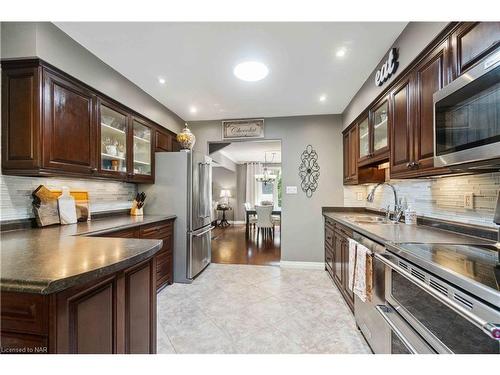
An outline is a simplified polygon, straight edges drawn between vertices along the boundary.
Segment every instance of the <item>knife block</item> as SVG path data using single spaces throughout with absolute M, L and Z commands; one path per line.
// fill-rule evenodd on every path
M 132 207 L 130 211 L 130 215 L 133 216 L 143 216 L 143 207 L 139 208 L 137 208 L 137 201 L 134 200 L 133 203 Z

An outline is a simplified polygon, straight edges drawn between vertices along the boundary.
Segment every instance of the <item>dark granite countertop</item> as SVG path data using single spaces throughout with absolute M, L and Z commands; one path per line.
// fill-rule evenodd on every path
M 485 239 L 436 228 L 425 225 L 407 225 L 403 223 L 395 224 L 367 223 L 363 223 L 355 222 L 355 219 L 361 216 L 380 216 L 378 213 L 360 208 L 345 208 L 337 207 L 330 210 L 324 210 L 323 215 L 332 219 L 373 240 L 382 244 L 391 243 L 427 243 L 472 244 L 489 244 L 493 242 Z
M 134 217 L 125 215 L 108 217 L 78 224 L 56 226 L 44 228 L 17 230 L 1 232 L 1 243 L 0 288 L 5 291 L 27 292 L 45 294 L 57 292 L 78 284 L 84 283 L 112 273 L 137 263 L 156 253 L 161 248 L 162 240 L 130 239 L 95 237 L 109 232 L 176 218 L 175 215 Z

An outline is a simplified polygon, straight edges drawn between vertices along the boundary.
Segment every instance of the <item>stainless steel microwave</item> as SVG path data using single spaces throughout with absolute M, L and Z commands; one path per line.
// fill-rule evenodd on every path
M 434 165 L 440 167 L 448 167 L 455 170 L 480 169 L 500 169 L 500 49 L 482 63 L 473 68 L 433 95 L 434 108 Z

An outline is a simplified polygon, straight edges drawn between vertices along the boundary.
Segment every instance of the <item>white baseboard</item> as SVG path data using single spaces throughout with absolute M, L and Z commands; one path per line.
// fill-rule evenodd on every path
M 237 225 L 241 224 L 245 224 L 245 221 L 233 221 L 229 220 L 230 225 L 231 224 L 235 224 Z
M 280 261 L 280 266 L 284 268 L 289 268 L 306 269 L 323 270 L 325 266 L 323 262 L 312 262 L 290 261 L 282 261 L 284 260 Z

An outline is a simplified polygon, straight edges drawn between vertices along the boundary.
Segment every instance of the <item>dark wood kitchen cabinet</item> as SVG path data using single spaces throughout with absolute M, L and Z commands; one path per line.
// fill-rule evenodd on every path
M 389 143 L 388 110 L 388 102 L 387 98 L 383 97 L 369 109 L 367 113 L 360 116 L 360 120 L 357 121 L 358 134 L 358 165 L 363 166 L 373 164 L 388 159 Z
M 36 60 L 28 60 L 16 64 L 10 61 L 2 62 L 2 168 L 5 174 L 28 175 L 65 175 L 88 176 L 96 173 L 96 155 L 95 142 L 96 138 L 95 115 L 94 111 L 96 98 L 92 92 L 74 81 L 44 66 L 40 66 Z
M 447 84 L 451 75 L 448 64 L 449 40 L 445 40 L 442 44 L 427 54 L 425 58 L 419 62 L 411 72 L 398 81 L 390 94 L 390 116 L 391 142 L 390 173 L 392 178 L 418 177 L 450 173 L 447 168 L 434 168 L 434 140 L 433 117 L 433 94 Z
M 173 148 L 172 149 L 172 145 L 173 137 L 169 134 L 165 132 L 156 130 L 155 143 L 155 152 L 171 152 Z
M 359 157 L 360 159 L 360 138 L 359 133 L 362 131 L 366 132 L 366 127 L 363 126 L 368 123 L 365 119 L 343 131 L 343 177 L 344 185 L 355 185 L 363 183 L 374 183 L 383 182 L 385 179 L 385 173 L 383 169 L 378 169 L 377 166 L 360 166 Z
M 334 224 L 332 220 L 328 218 L 325 218 L 324 238 L 325 250 L 325 269 L 333 279 L 334 271 L 334 259 L 333 255 L 334 241 Z
M 451 37 L 452 41 L 452 51 L 453 59 L 452 66 L 454 69 L 453 76 L 457 77 L 463 74 L 476 65 L 500 46 L 500 22 L 464 22 L 453 32 Z
M 333 257 L 333 279 L 339 289 L 343 289 L 343 264 L 342 260 L 343 254 L 342 249 L 343 251 L 343 237 L 335 232 L 334 234 Z
M 70 173 L 89 174 L 95 173 L 96 162 L 95 157 L 95 147 L 96 131 L 94 113 L 96 96 L 91 91 L 81 86 L 57 73 L 43 68 L 43 101 L 44 105 L 42 135 L 43 143 L 42 152 L 43 156 L 42 163 L 43 168 L 66 171 Z
M 2 66 L 2 168 L 21 174 L 25 171 L 41 168 L 41 136 L 40 131 L 42 122 L 41 113 L 42 115 L 41 85 L 40 81 L 42 77 L 40 67 L 29 64 L 20 65 L 13 69 L 7 69 L 4 63 Z
M 137 116 L 131 116 L 130 121 L 130 154 L 128 167 L 129 173 L 129 179 L 133 182 L 141 182 L 145 183 L 150 182 L 154 182 L 154 170 L 155 166 L 154 149 L 154 133 L 155 131 L 150 123 L 144 119 Z
M 157 290 L 159 290 L 165 286 L 173 283 L 173 241 L 174 237 L 173 230 L 174 220 L 169 220 L 140 227 L 140 238 L 155 239 L 160 239 L 164 242 L 162 248 L 156 255 L 157 260 L 156 281 Z
M 348 228 L 340 224 L 329 218 L 325 218 L 325 268 L 344 298 L 351 310 L 354 310 L 354 294 L 348 285 L 348 279 L 349 271 L 348 267 L 349 257 L 349 238 L 352 238 L 352 231 Z
M 62 176 L 104 178 L 130 182 L 154 183 L 154 154 L 155 150 L 168 151 L 175 151 L 180 149 L 174 133 L 147 119 L 130 109 L 40 59 L 2 60 L 2 170 L 4 174 L 26 176 Z M 157 132 L 166 135 L 157 139 Z
M 410 168 L 413 156 L 413 149 L 412 147 L 414 139 L 413 134 L 413 121 L 412 117 L 413 105 L 412 101 L 414 96 L 412 92 L 413 88 L 412 76 L 410 75 L 402 80 L 390 94 L 390 110 L 391 136 L 390 159 L 390 169 L 391 177 L 397 176 L 399 172 L 407 172 Z
M 54 353 L 91 354 L 132 353 L 137 354 L 156 353 L 156 290 L 155 279 L 156 257 L 151 257 L 135 265 L 96 280 L 48 295 L 2 291 L 1 330 L 2 349 L 19 348 L 30 353 Z
M 181 147 L 179 143 L 176 138 L 176 134 L 166 129 L 156 130 L 156 135 L 155 152 L 177 152 L 181 150 Z
M 173 230 L 174 223 L 174 219 L 143 225 L 139 226 L 139 227 L 115 231 L 106 233 L 104 236 L 108 237 L 131 238 L 158 239 L 163 241 L 162 247 L 155 256 L 156 260 L 155 280 L 157 291 L 158 291 L 164 287 L 173 283 L 173 262 L 174 234 Z
M 128 161 L 130 157 L 129 116 L 125 109 L 118 104 L 99 97 L 97 106 L 98 114 L 98 137 L 99 142 L 98 159 L 98 174 L 103 177 L 109 177 L 123 180 L 127 179 L 129 172 Z
M 367 164 L 382 161 L 388 159 L 389 151 L 389 143 L 388 104 L 388 97 L 382 97 L 369 111 L 369 128 L 370 130 L 369 134 L 370 150 L 369 159 L 364 163 Z
M 389 169 L 391 178 L 417 178 L 452 173 L 448 168 L 434 168 L 433 94 L 473 67 L 483 62 L 500 48 L 500 22 L 452 22 L 443 31 L 404 71 L 401 76 L 387 86 L 386 90 L 381 93 L 368 108 L 368 123 L 366 123 L 366 110 L 350 126 L 357 126 L 360 139 L 357 180 L 349 179 L 349 172 L 344 172 L 344 184 L 359 184 L 367 182 L 367 167 L 376 165 L 385 161 L 389 151 Z M 348 137 L 344 130 L 344 171 L 348 171 L 350 156 L 346 150 Z M 384 128 L 388 129 L 388 142 L 389 147 L 385 147 Z M 381 129 L 379 135 L 375 136 L 375 129 Z M 387 122 L 384 122 L 384 112 L 387 111 Z
M 444 174 L 450 172 L 445 168 L 434 168 L 434 145 L 433 94 L 438 91 L 450 82 L 451 76 L 451 72 L 449 66 L 449 40 L 447 39 L 433 50 L 422 60 L 418 64 L 413 70 L 414 90 L 415 97 L 413 101 L 413 137 L 413 156 L 411 169 L 415 169 L 418 176 L 425 176 L 439 174 Z
M 343 166 L 344 184 L 357 184 L 358 182 L 357 176 L 358 172 L 358 126 L 354 126 L 349 129 L 343 134 L 343 142 L 344 164 Z

